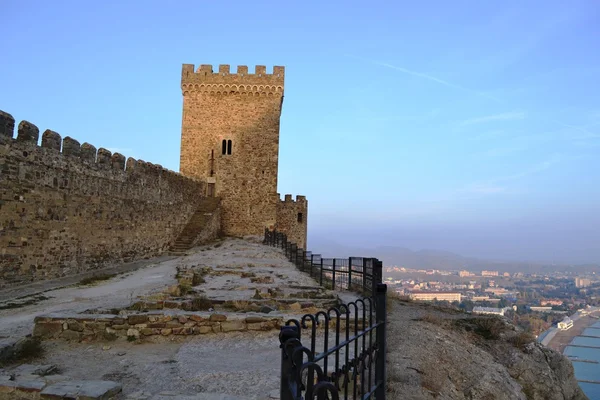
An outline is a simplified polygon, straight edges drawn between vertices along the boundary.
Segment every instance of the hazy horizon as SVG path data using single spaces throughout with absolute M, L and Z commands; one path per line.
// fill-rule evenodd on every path
M 414 249 L 439 249 L 487 259 L 534 260 L 553 263 L 600 263 L 600 99 L 597 82 L 600 71 L 600 4 L 596 1 L 530 1 L 523 4 L 441 0 L 420 3 L 313 1 L 294 3 L 261 1 L 230 3 L 169 4 L 157 1 L 105 2 L 7 0 L 0 5 L 3 17 L 0 34 L 6 60 L 0 66 L 0 109 L 65 136 L 178 170 L 182 105 L 180 78 L 182 64 L 242 65 L 285 66 L 286 72 L 279 155 L 279 192 L 306 195 L 309 202 L 309 249 L 328 238 L 348 247 L 398 246 Z

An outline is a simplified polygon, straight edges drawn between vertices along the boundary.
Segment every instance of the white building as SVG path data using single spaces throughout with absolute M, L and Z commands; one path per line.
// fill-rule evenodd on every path
M 481 307 L 477 306 L 473 308 L 472 313 L 474 314 L 495 315 L 504 316 L 505 314 L 506 308 L 483 307 Z
M 451 302 L 456 301 L 461 302 L 461 293 L 455 292 L 422 292 L 413 292 L 409 295 L 413 300 L 428 301 L 435 301 L 433 300 L 442 301 L 447 301 Z
M 561 330 L 567 330 L 573 327 L 573 322 L 569 317 L 565 317 L 562 321 L 558 323 L 558 328 Z

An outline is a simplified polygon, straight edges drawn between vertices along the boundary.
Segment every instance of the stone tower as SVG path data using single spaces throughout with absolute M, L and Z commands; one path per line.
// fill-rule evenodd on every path
M 230 65 L 220 65 L 217 73 L 210 65 L 201 65 L 195 72 L 194 65 L 184 64 L 182 68 L 181 87 L 183 95 L 183 109 L 180 166 L 181 173 L 207 182 L 205 196 L 217 196 L 222 198 L 222 229 L 225 234 L 239 236 L 251 234 L 262 235 L 265 228 L 278 227 L 277 215 L 291 214 L 281 211 L 285 201 L 280 201 L 277 189 L 280 118 L 282 108 L 284 88 L 284 67 L 278 66 L 273 67 L 273 73 L 267 73 L 265 66 L 256 66 L 254 73 L 248 73 L 247 66 L 238 66 L 237 73 L 230 73 Z M 294 231 L 306 226 L 306 210 L 294 214 Z M 298 245 L 305 247 L 306 233 L 301 237 L 295 238 Z M 284 225 L 290 225 L 290 221 L 286 221 Z M 302 197 L 303 205 L 307 201 Z

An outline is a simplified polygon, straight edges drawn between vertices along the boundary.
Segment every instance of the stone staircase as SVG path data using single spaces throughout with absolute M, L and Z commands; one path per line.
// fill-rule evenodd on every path
M 170 253 L 176 255 L 182 255 L 194 245 L 194 241 L 204 228 L 205 226 L 219 206 L 221 199 L 217 197 L 208 197 L 203 199 L 195 212 L 179 236 L 170 248 Z

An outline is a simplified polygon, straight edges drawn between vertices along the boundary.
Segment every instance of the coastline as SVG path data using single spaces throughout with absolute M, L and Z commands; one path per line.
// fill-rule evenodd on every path
M 544 343 L 546 340 L 541 342 L 546 345 L 546 346 L 563 354 L 564 350 L 571 342 L 574 338 L 582 334 L 584 330 L 595 323 L 600 321 L 599 319 L 590 317 L 590 315 L 599 316 L 600 312 L 599 310 L 594 310 L 588 315 L 582 316 L 578 313 L 572 317 L 573 323 L 573 327 L 568 330 L 560 330 L 557 328 L 552 328 L 556 331 L 550 333 L 544 339 L 549 339 L 547 343 Z

